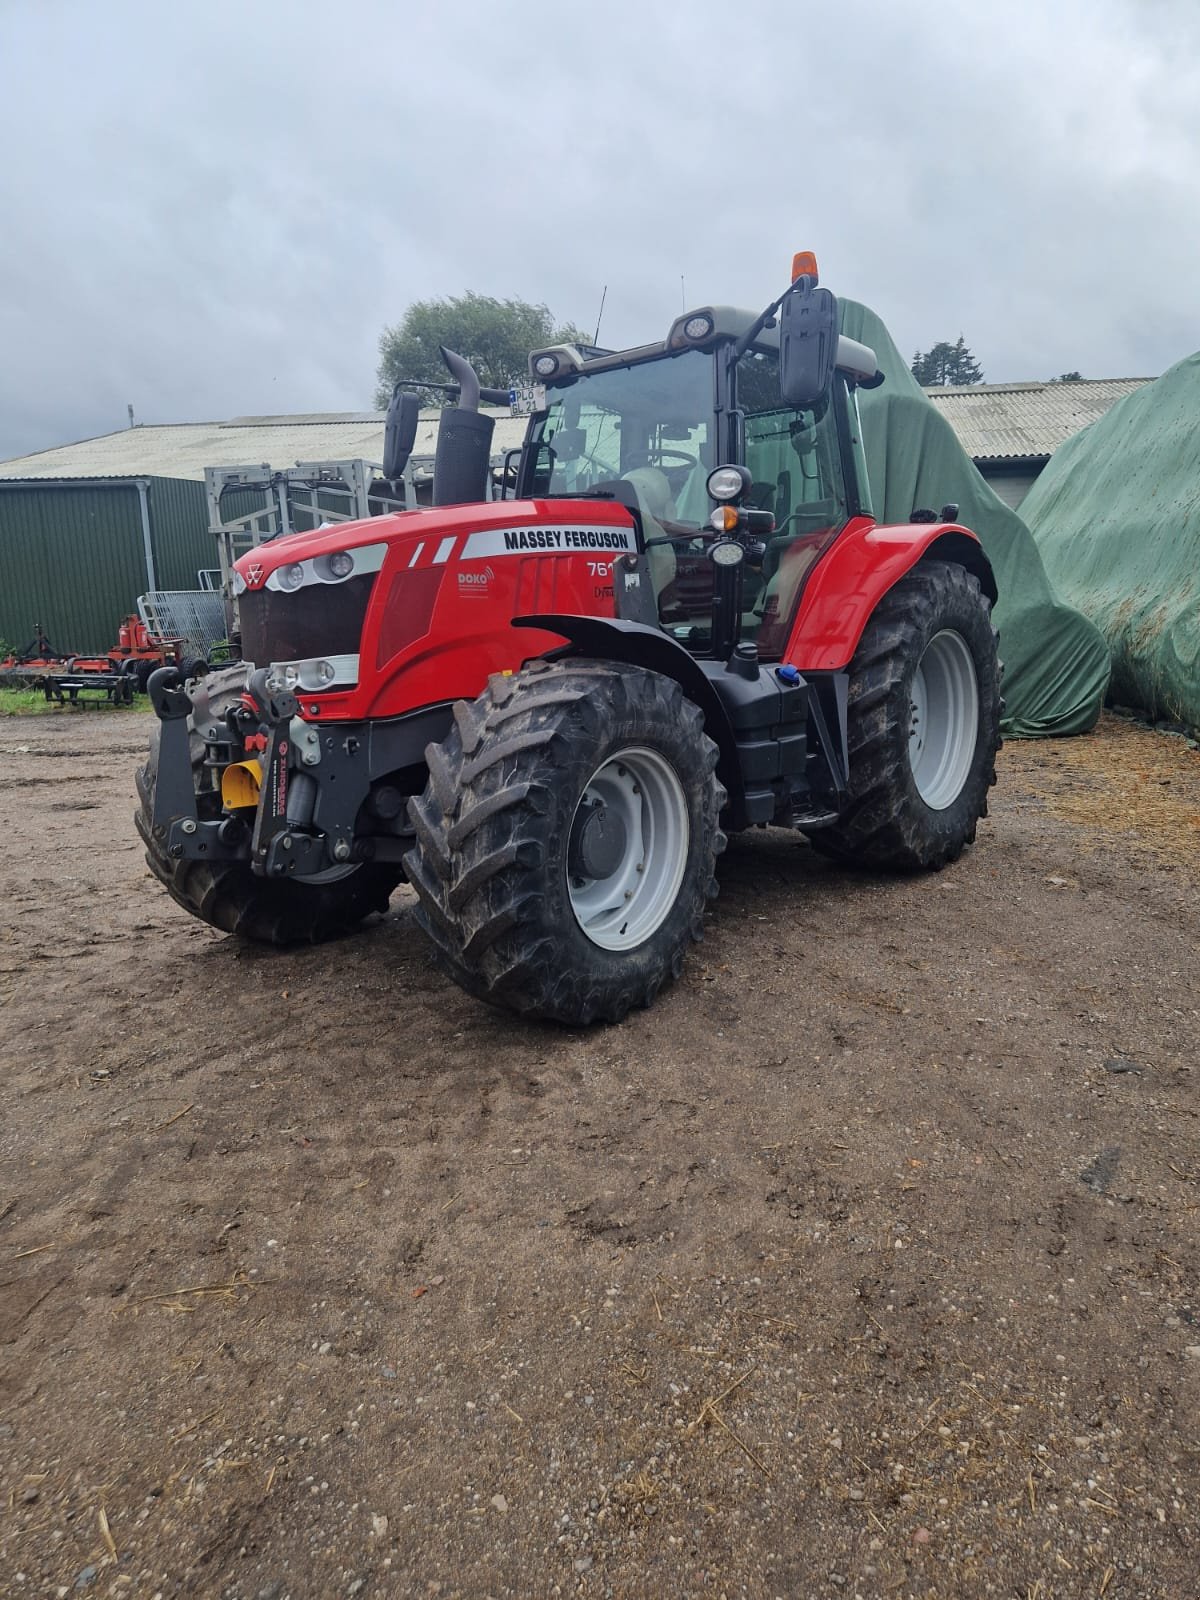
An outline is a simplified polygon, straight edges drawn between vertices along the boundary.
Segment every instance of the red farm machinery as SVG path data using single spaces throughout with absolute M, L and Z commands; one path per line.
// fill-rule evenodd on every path
M 277 944 L 329 939 L 384 908 L 402 879 L 416 890 L 415 916 L 442 968 L 473 995 L 524 1014 L 574 1024 L 619 1019 L 679 973 L 716 885 L 716 864 L 730 831 L 770 825 L 801 830 L 818 850 L 844 861 L 897 871 L 946 866 L 973 840 L 994 776 L 1001 706 L 992 567 L 952 505 L 899 526 L 879 526 L 873 516 L 855 391 L 882 382 L 874 351 L 839 334 L 837 302 L 802 255 L 786 292 L 760 315 L 711 304 L 680 315 L 662 341 L 618 352 L 564 345 L 532 353 L 529 374 L 544 389 L 500 498 L 488 499 L 492 424 L 470 365 L 446 354 L 460 393 L 440 422 L 432 507 L 282 537 L 239 558 L 233 574 L 245 664 L 192 679 L 167 666 L 148 685 L 159 721 L 139 784 L 138 824 L 152 869 L 183 908 L 228 933 Z M 389 415 L 384 475 L 398 480 L 412 445 L 417 399 L 398 386 Z
M 28 645 L 0 663 L 0 683 L 15 687 L 41 688 L 47 700 L 78 705 L 89 694 L 117 705 L 131 705 L 135 691 L 144 694 L 151 674 L 164 666 L 183 666 L 185 640 L 153 634 L 137 613 L 126 616 L 119 625 L 117 643 L 106 652 L 94 656 L 60 652 L 51 644 L 39 623 L 35 628 L 35 635 Z

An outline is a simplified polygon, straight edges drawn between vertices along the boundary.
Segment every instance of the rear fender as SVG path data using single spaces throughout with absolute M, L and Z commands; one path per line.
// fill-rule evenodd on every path
M 513 627 L 544 629 L 568 639 L 568 645 L 549 653 L 551 660 L 574 654 L 624 662 L 673 678 L 704 715 L 705 731 L 719 747 L 717 775 L 735 804 L 740 804 L 744 784 L 733 729 L 726 711 L 711 684 L 693 657 L 676 641 L 656 627 L 622 619 L 560 614 L 542 614 L 513 618 Z
M 994 603 L 998 594 L 993 570 L 976 535 L 962 526 L 942 523 L 880 526 L 865 522 L 848 528 L 820 561 L 806 585 L 785 658 L 804 672 L 842 670 L 850 663 L 868 621 L 885 594 L 922 560 L 939 560 L 958 563 L 978 578 L 983 593 Z

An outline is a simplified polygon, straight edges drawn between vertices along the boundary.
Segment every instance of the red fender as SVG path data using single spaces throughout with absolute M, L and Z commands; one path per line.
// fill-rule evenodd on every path
M 831 671 L 845 668 L 853 656 L 868 621 L 884 595 L 923 558 L 929 557 L 957 562 L 978 577 L 983 592 L 994 602 L 998 593 L 991 566 L 974 532 L 955 524 L 935 523 L 879 526 L 866 516 L 852 519 L 815 568 L 805 587 L 784 659 L 804 671 Z

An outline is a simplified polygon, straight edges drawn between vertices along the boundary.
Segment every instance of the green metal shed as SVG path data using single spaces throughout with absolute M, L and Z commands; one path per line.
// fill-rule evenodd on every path
M 114 643 L 119 620 L 136 609 L 137 596 L 152 590 L 196 589 L 199 571 L 217 567 L 217 552 L 208 528 L 204 484 L 192 480 L 152 477 L 118 477 L 0 479 L 0 639 L 19 647 L 32 637 L 39 622 L 57 649 L 74 653 L 100 652 Z

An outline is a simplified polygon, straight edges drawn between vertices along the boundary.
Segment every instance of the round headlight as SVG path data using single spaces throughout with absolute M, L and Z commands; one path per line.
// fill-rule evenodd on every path
M 333 682 L 336 676 L 336 670 L 332 663 L 323 659 L 318 659 L 313 664 L 313 676 L 319 684 L 328 684 Z
M 234 568 L 231 577 L 231 583 L 232 591 L 235 596 L 241 596 L 247 590 L 247 583 L 241 572 Z
M 328 559 L 328 565 L 331 575 L 338 579 L 348 578 L 354 570 L 355 563 L 353 553 L 346 551 L 339 551 L 330 555 Z
M 535 374 L 540 377 L 547 378 L 554 375 L 558 367 L 558 361 L 556 357 L 547 353 L 536 358 L 533 364 Z
M 732 567 L 737 565 L 745 558 L 745 551 L 742 545 L 736 540 L 720 540 L 713 545 L 710 552 L 712 561 L 717 565 L 723 567 Z
M 290 563 L 278 569 L 275 575 L 278 586 L 285 591 L 294 591 L 302 585 L 304 578 L 304 569 L 300 563 Z
M 686 338 L 695 341 L 702 340 L 711 334 L 714 326 L 712 318 L 706 315 L 697 315 L 687 319 L 684 325 L 683 331 Z
M 715 469 L 708 477 L 706 487 L 710 497 L 718 501 L 733 501 L 750 487 L 750 477 L 744 468 L 737 466 L 722 466 Z
M 296 688 L 300 680 L 300 674 L 298 668 L 294 665 L 287 665 L 284 669 L 283 675 L 285 687 L 290 691 Z

